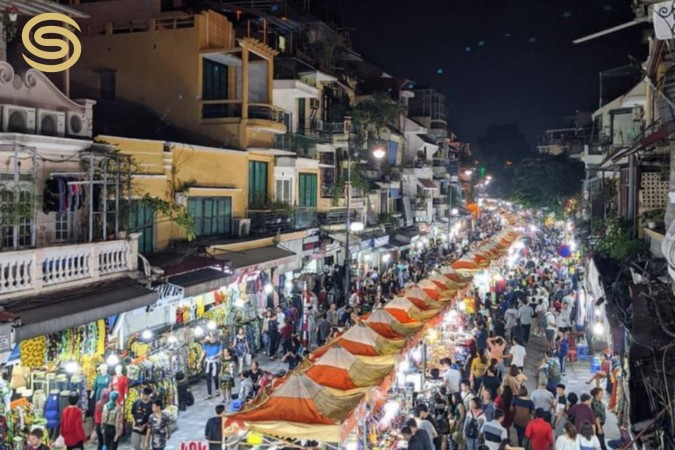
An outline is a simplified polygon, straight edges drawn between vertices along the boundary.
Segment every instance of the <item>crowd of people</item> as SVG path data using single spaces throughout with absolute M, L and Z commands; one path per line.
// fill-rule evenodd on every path
M 620 447 L 624 442 L 620 440 L 606 442 L 604 429 L 608 412 L 603 398 L 613 393 L 617 360 L 609 354 L 603 355 L 602 368 L 587 381 L 596 385 L 590 392 L 573 392 L 565 386 L 566 367 L 577 345 L 583 345 L 587 335 L 577 321 L 577 297 L 581 275 L 576 259 L 559 257 L 558 250 L 569 238 L 561 228 L 547 227 L 540 231 L 534 228 L 524 238 L 517 257 L 499 270 L 494 290 L 481 297 L 476 293 L 476 315 L 472 317 L 473 335 L 470 346 L 472 356 L 462 368 L 450 357 L 443 359 L 443 386 L 434 399 L 435 408 L 434 431 L 424 428 L 420 421 L 407 423 L 401 432 L 407 437 L 409 450 L 497 450 L 520 448 L 535 450 L 603 450 Z M 528 382 L 537 386 L 532 390 L 527 388 L 528 377 L 524 373 L 526 355 L 533 350 L 527 346 L 533 336 L 546 337 L 545 350 L 534 356 L 536 360 L 534 378 Z M 613 408 L 616 399 L 609 399 L 609 409 Z M 602 380 L 606 381 L 605 388 L 599 386 Z M 517 447 L 511 446 L 511 442 L 517 442 Z

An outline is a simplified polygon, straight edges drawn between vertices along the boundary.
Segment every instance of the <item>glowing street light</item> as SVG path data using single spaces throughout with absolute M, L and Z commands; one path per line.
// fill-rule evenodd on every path
M 361 222 L 352 222 L 350 225 L 350 231 L 353 233 L 358 233 L 363 231 L 364 229 L 364 224 Z
M 464 173 L 465 176 L 471 176 L 473 173 L 473 171 L 469 169 L 467 170 L 465 170 Z
M 459 212 L 458 208 L 452 208 L 451 213 L 452 216 L 456 216 L 460 213 Z
M 375 158 L 379 160 L 383 159 L 386 155 L 386 151 L 382 146 L 378 146 L 373 149 L 372 153 Z

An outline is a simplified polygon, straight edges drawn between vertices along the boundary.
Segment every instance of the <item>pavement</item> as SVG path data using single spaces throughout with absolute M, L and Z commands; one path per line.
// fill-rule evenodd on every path
M 578 360 L 572 364 L 567 361 L 566 375 L 562 377 L 561 383 L 565 385 L 567 394 L 574 392 L 580 397 L 583 393 L 590 393 L 590 390 L 595 387 L 595 384 L 587 385 L 586 383 L 591 377 L 591 358 L 587 357 L 585 361 Z M 530 393 L 537 388 L 537 369 L 541 361 L 546 348 L 546 342 L 544 337 L 536 336 L 532 335 L 526 347 L 527 354 L 525 361 L 524 372 L 528 379 L 526 385 Z M 607 411 L 607 416 L 604 428 L 606 441 L 619 438 L 620 434 L 615 414 Z M 559 426 L 556 431 L 555 437 L 563 433 L 562 426 Z M 511 437 L 515 445 L 515 430 L 512 430 Z M 608 395 L 605 395 L 603 402 L 607 407 L 608 401 Z M 600 383 L 600 387 L 605 387 L 605 380 Z

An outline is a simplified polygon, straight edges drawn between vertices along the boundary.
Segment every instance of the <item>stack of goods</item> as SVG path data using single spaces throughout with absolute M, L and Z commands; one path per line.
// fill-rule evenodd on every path
M 45 336 L 41 336 L 20 342 L 19 346 L 21 366 L 25 368 L 40 368 L 46 366 L 46 360 L 47 340 Z

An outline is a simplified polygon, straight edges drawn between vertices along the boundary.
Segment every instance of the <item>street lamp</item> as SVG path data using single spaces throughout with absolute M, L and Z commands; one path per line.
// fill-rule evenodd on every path
M 473 173 L 473 171 L 469 169 L 467 170 L 465 170 L 464 173 L 465 176 L 471 176 Z
M 347 154 L 348 158 L 347 179 L 346 207 L 347 211 L 345 234 L 345 278 L 344 282 L 345 286 L 345 294 L 346 298 L 349 298 L 350 292 L 350 275 L 351 263 L 350 240 L 350 232 L 352 231 L 352 227 L 350 214 L 351 192 L 351 177 L 352 155 L 352 148 L 351 129 L 350 132 L 350 137 Z M 377 146 L 371 151 L 374 157 L 379 160 L 383 159 L 386 155 L 386 151 L 383 146 Z M 360 222 L 360 230 L 354 230 L 355 233 L 363 230 L 364 224 Z M 357 222 L 353 224 L 358 228 Z

